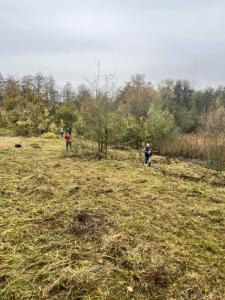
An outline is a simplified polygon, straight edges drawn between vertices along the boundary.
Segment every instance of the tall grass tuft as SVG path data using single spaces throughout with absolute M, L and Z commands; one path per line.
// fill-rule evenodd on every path
M 179 136 L 177 140 L 172 143 L 162 145 L 161 149 L 159 149 L 161 155 L 178 156 L 188 158 L 195 158 L 207 161 L 209 164 L 217 166 L 224 167 L 225 165 L 225 135 L 221 135 L 220 137 L 215 139 L 215 137 L 210 135 L 200 134 L 188 134 Z

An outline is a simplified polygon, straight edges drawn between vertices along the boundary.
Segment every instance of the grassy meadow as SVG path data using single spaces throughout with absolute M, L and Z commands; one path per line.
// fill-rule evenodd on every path
M 109 154 L 110 159 L 98 161 L 93 156 L 93 145 L 82 140 L 74 140 L 73 152 L 66 152 L 63 139 L 20 138 L 6 138 L 0 138 L 0 230 L 0 300 L 19 299 L 137 299 L 185 299 L 225 300 L 225 173 L 209 169 L 202 165 L 176 159 L 169 159 L 157 156 L 152 167 L 146 167 L 137 160 L 134 152 L 111 150 Z M 22 148 L 13 148 L 16 142 L 22 143 Z

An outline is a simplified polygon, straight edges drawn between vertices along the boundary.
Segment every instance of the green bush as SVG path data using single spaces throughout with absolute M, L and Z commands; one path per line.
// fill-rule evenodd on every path
M 137 117 L 130 115 L 121 118 L 115 135 L 115 139 L 114 144 L 121 147 L 122 145 L 137 149 L 141 149 L 144 145 L 144 144 L 148 142 L 153 144 L 153 148 L 158 151 L 161 152 L 165 145 L 175 140 L 178 134 L 178 130 L 175 124 L 174 118 L 172 114 L 167 111 L 164 111 L 157 107 L 152 105 L 149 110 L 147 117 Z
M 87 130 L 87 125 L 82 117 L 78 117 L 75 127 L 75 129 L 78 135 L 83 136 L 84 136 Z
M 58 132 L 58 128 L 56 124 L 54 122 L 50 124 L 49 129 L 48 127 L 49 132 L 57 134 L 56 133 Z
M 77 118 L 77 114 L 75 104 L 72 102 L 67 101 L 60 107 L 56 114 L 56 120 L 58 120 L 58 124 L 62 125 L 63 124 L 64 126 L 72 128 L 74 123 L 76 122 Z
M 172 142 L 177 138 L 178 134 L 178 130 L 175 124 L 175 121 L 173 116 L 170 112 L 166 111 L 163 111 L 158 108 L 154 106 L 151 106 L 149 112 L 147 121 L 147 126 L 148 134 L 147 134 L 149 141 L 155 146 L 153 147 L 159 151 L 160 151 L 164 148 L 166 144 Z

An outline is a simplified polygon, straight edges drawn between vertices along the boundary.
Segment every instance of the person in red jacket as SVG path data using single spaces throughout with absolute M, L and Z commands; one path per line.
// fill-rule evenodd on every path
M 70 133 L 69 135 L 68 131 L 65 135 L 66 147 L 67 152 L 69 149 L 69 147 L 71 151 L 72 147 L 72 137 Z

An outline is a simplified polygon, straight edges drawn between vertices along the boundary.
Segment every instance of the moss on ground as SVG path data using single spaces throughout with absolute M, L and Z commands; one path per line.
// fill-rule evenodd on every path
M 93 144 L 75 140 L 73 152 L 66 153 L 62 139 L 47 140 L 36 138 L 20 138 L 23 148 L 15 149 L 16 138 L 0 138 L 0 172 L 1 176 L 0 197 L 1 212 L 0 217 L 1 240 L 0 245 L 0 299 L 168 299 L 225 299 L 225 270 L 224 266 L 225 248 L 225 173 L 210 170 L 202 166 L 187 162 L 156 157 L 154 166 L 150 168 L 139 163 L 135 153 L 113 150 L 109 153 L 112 160 L 94 160 Z

